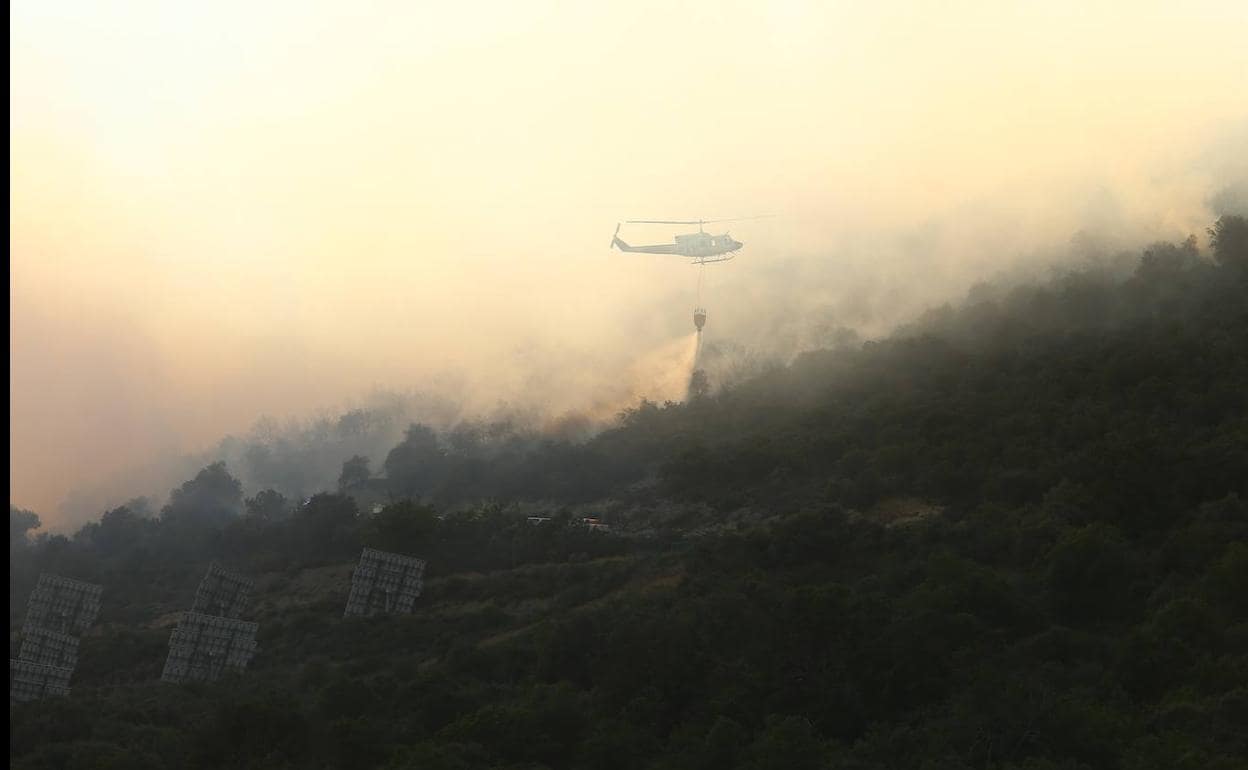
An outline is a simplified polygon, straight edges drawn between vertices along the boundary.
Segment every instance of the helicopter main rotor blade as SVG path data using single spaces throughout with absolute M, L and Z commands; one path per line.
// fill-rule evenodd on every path
M 775 215 L 769 214 L 755 216 L 709 220 L 627 220 L 626 223 L 635 224 L 663 224 L 686 225 L 701 225 L 705 224 L 729 222 L 753 220 L 772 217 Z
M 725 219 L 709 220 L 702 220 L 703 224 L 728 222 L 754 220 L 773 217 L 775 215 L 769 214 L 763 215 Z

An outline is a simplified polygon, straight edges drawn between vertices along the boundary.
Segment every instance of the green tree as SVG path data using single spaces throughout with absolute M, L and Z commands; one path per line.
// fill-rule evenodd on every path
M 334 558 L 349 558 L 359 548 L 360 536 L 358 510 L 352 498 L 336 494 L 322 493 L 313 496 L 296 514 L 292 522 L 292 529 L 301 554 L 304 558 L 318 562 Z
M 345 492 L 355 487 L 365 484 L 371 477 L 368 458 L 361 455 L 354 455 L 344 463 L 338 481 L 338 488 L 341 492 Z
M 1130 612 L 1132 604 L 1127 590 L 1132 577 L 1129 549 L 1118 531 L 1111 526 L 1097 523 L 1071 531 L 1062 538 L 1049 555 L 1048 583 L 1053 599 L 1056 617 L 1063 622 L 1079 624 L 1093 624 L 1108 620 L 1120 620 Z
M 287 517 L 290 507 L 289 501 L 280 493 L 272 489 L 265 489 L 245 501 L 246 512 L 249 517 L 262 521 L 277 521 Z
M 144 531 L 151 522 L 139 516 L 126 505 L 106 512 L 101 518 L 99 528 L 95 535 L 95 545 L 107 552 L 113 553 L 137 544 L 141 541 Z
M 169 502 L 162 511 L 162 519 L 168 522 L 220 526 L 237 516 L 241 510 L 243 501 L 242 484 L 229 473 L 224 462 L 216 462 L 202 469 L 193 479 L 186 482 L 172 492 Z
M 413 423 L 407 430 L 401 443 L 389 452 L 384 463 L 385 472 L 394 488 L 406 495 L 429 495 L 443 470 L 444 456 L 437 434 L 427 426 Z
M 763 731 L 749 748 L 749 758 L 744 766 L 752 770 L 821 770 L 827 766 L 827 751 L 815 732 L 809 720 L 800 716 L 773 716 L 768 717 Z
M 438 519 L 433 508 L 408 500 L 389 504 L 371 518 L 368 528 L 367 541 L 372 545 L 382 549 L 406 553 L 417 553 L 429 546 L 438 524 Z
M 1248 276 L 1248 218 L 1241 216 L 1227 215 L 1218 219 L 1213 228 L 1208 230 L 1215 259 L 1222 265 L 1234 268 Z
M 39 528 L 41 524 L 39 517 L 33 512 L 28 510 L 19 508 L 11 504 L 10 509 L 10 551 L 30 544 L 28 533 Z

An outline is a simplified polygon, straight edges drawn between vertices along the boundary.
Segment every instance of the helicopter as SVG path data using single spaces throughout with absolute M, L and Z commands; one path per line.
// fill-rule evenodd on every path
M 710 220 L 634 220 L 618 223 L 610 245 L 626 252 L 634 252 L 660 254 L 672 254 L 690 258 L 693 264 L 706 264 L 731 260 L 736 256 L 735 252 L 742 248 L 744 244 L 735 240 L 726 232 L 718 235 L 706 233 L 702 226 L 706 224 L 762 218 L 760 217 L 749 217 L 738 219 Z M 697 233 L 675 235 L 674 243 L 638 246 L 631 246 L 617 236 L 623 223 L 636 224 L 696 225 L 700 228 Z

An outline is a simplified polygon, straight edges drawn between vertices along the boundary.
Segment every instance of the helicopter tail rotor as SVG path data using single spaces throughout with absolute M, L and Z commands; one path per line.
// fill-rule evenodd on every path
M 613 235 L 611 243 L 609 247 L 615 247 L 618 241 L 618 233 L 621 227 L 622 223 L 617 223 L 617 226 Z
M 631 246 L 618 237 L 618 233 L 621 225 L 618 223 L 610 245 L 622 251 L 627 252 L 640 250 Z

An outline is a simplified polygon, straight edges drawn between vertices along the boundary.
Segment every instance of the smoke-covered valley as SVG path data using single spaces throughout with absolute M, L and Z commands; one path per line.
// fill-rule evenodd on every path
M 845 237 L 827 247 L 828 257 L 768 254 L 768 237 L 783 241 L 784 220 L 759 228 L 760 247 L 736 264 L 707 266 L 662 265 L 672 278 L 625 315 L 638 333 L 610 350 L 583 343 L 553 344 L 535 337 L 519 343 L 485 367 L 448 368 L 415 378 L 403 388 L 376 386 L 353 399 L 314 409 L 277 411 L 282 399 L 262 396 L 254 406 L 268 410 L 246 426 L 198 449 L 157 452 L 84 483 L 79 478 L 50 520 L 56 529 L 72 529 L 127 501 L 145 500 L 135 508 L 157 512 L 169 491 L 207 465 L 222 460 L 250 495 L 271 488 L 294 500 L 337 488 L 344 461 L 354 457 L 367 457 L 371 474 L 384 475 L 384 461 L 413 422 L 435 429 L 446 447 L 464 446 L 465 436 L 477 437 L 472 451 L 488 453 L 554 441 L 582 442 L 619 422 L 621 414 L 641 402 L 684 401 L 694 354 L 689 315 L 697 290 L 711 317 L 699 366 L 707 371 L 714 392 L 790 364 L 801 353 L 818 350 L 852 350 L 895 333 L 923 334 L 952 306 L 1008 296 L 1013 287 L 1043 281 L 1071 269 L 1100 271 L 1112 280 L 1125 280 L 1138 265 L 1139 250 L 1156 239 L 1183 240 L 1183 229 L 1152 211 L 1153 225 L 1130 220 L 1103 188 L 1098 199 L 1080 202 L 1087 219 L 1068 221 L 1069 236 L 1046 238 L 1019 221 L 1007 222 L 989 209 L 956 212 L 898 232 Z M 1244 184 L 1230 183 L 1181 203 L 1175 197 L 1169 211 L 1191 210 L 1176 222 L 1244 212 Z M 244 377 L 237 386 L 266 391 L 265 382 Z M 1198 244 L 1208 241 L 1203 228 L 1191 226 Z M 142 426 L 141 409 L 131 415 Z M 704 270 L 699 288 L 694 271 Z
M 368 3 L 14 0 L 10 8 L 10 766 L 22 770 L 125 768 L 758 770 L 916 768 L 927 770 L 1233 770 L 1248 756 L 1248 70 L 1248 5 L 1242 2 L 820 3 L 804 0 Z

